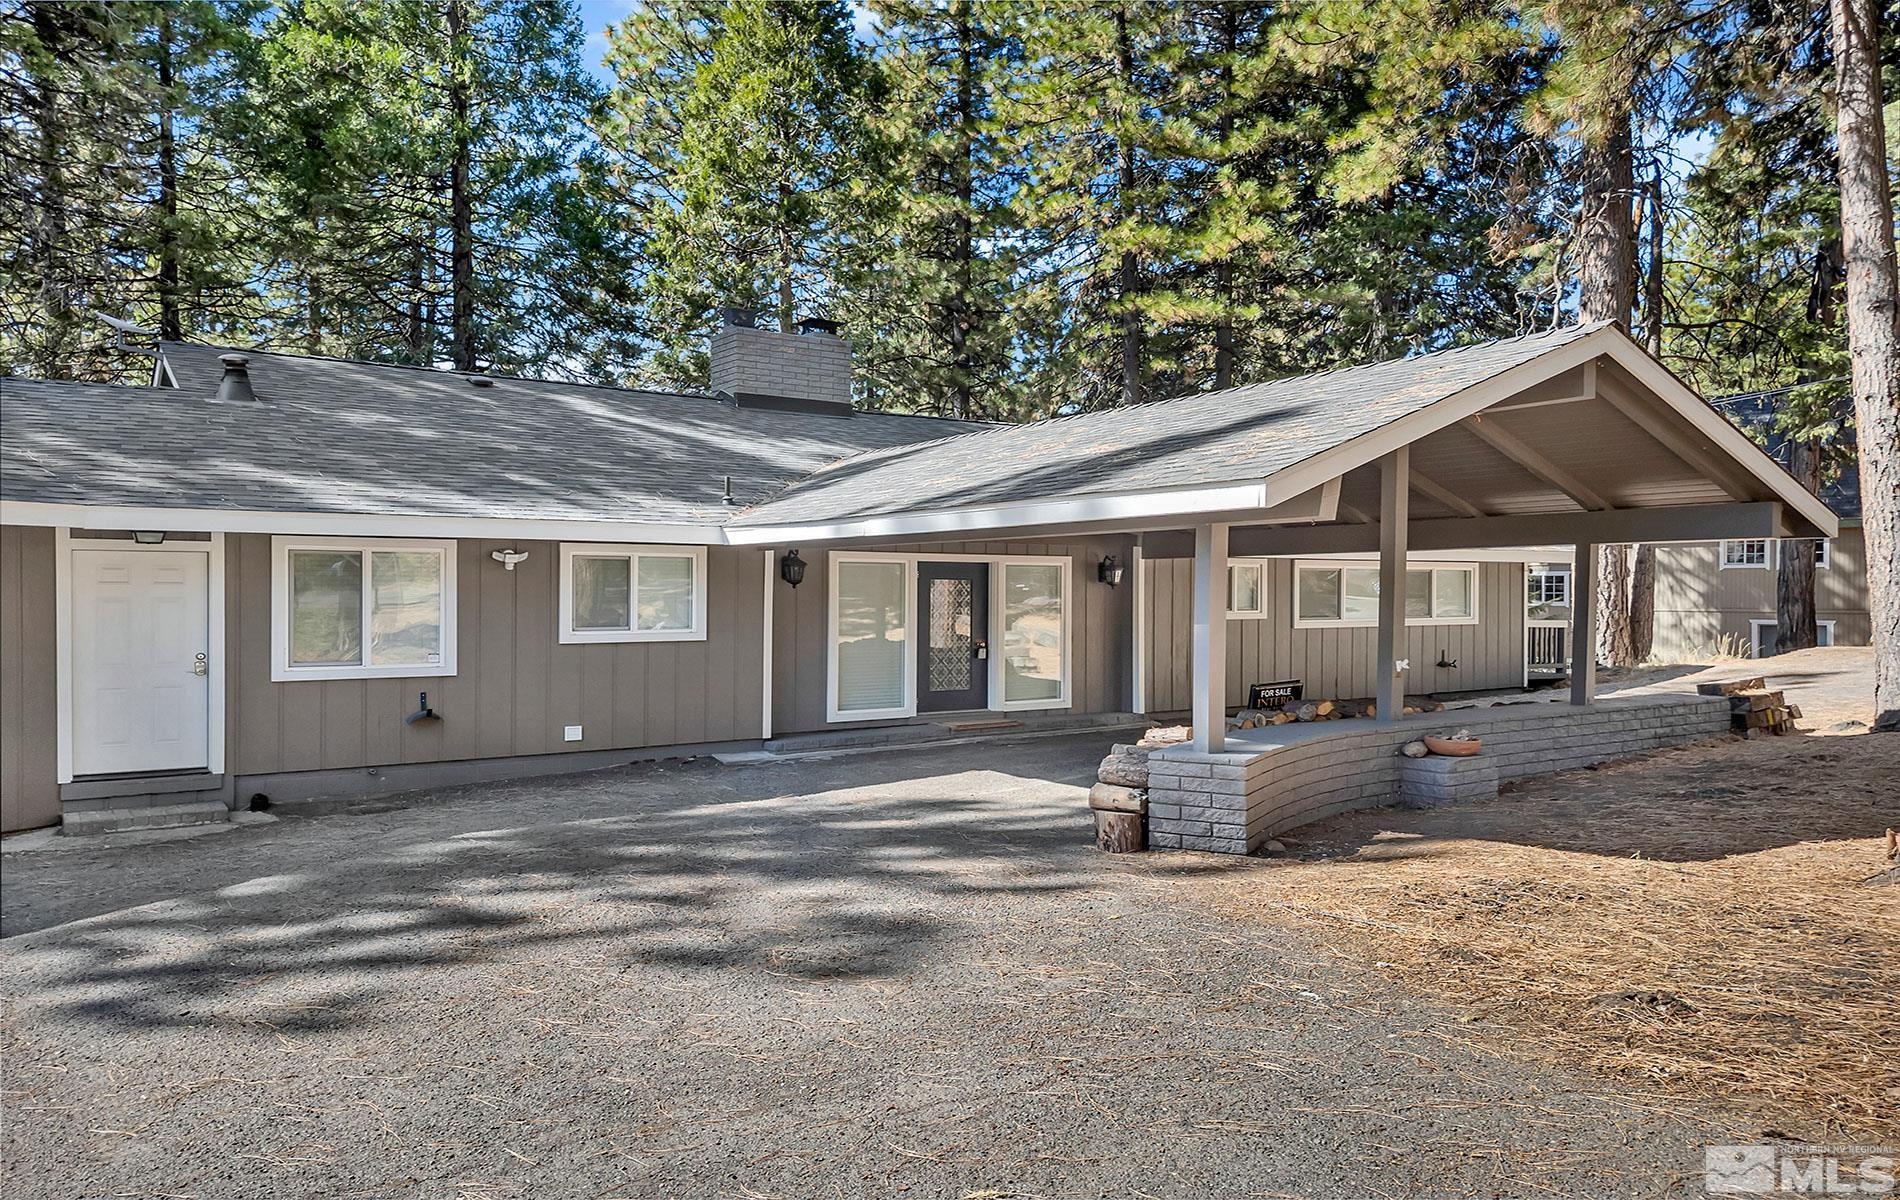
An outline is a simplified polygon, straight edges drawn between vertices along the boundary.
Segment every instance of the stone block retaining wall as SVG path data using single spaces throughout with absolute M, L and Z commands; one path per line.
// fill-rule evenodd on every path
M 1481 758 L 1496 769 L 1500 780 L 1557 772 L 1721 735 L 1729 726 L 1729 703 L 1722 697 L 1654 696 L 1602 701 L 1585 709 L 1552 702 L 1454 711 L 1382 725 L 1371 720 L 1271 727 L 1244 740 L 1233 739 L 1224 753 L 1204 754 L 1184 745 L 1156 751 L 1149 759 L 1149 845 L 1158 849 L 1175 848 L 1245 854 L 1277 833 L 1342 812 L 1391 804 L 1397 800 L 1404 743 L 1422 735 L 1467 728 L 1484 740 Z

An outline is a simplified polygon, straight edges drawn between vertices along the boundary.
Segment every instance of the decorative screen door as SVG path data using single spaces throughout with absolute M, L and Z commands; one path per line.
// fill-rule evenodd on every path
M 988 623 L 989 566 L 979 563 L 920 563 L 918 567 L 918 637 L 917 708 L 920 713 L 984 709 L 989 702 Z

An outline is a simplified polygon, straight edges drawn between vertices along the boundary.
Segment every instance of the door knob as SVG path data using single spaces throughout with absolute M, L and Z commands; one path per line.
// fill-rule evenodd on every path
M 973 653 L 975 658 L 979 660 L 987 660 L 989 651 L 986 641 L 978 640 L 973 643 Z
M 192 671 L 194 675 L 203 676 L 208 675 L 208 655 L 204 651 L 195 655 Z

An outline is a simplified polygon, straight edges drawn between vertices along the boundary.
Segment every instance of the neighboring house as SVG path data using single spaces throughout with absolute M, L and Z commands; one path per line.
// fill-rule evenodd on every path
M 1834 532 L 1832 516 L 1612 326 L 1588 326 L 1142 406 L 1004 427 L 851 410 L 849 347 L 820 326 L 792 335 L 733 324 L 712 340 L 713 396 L 635 391 L 163 343 L 153 388 L 0 380 L 0 808 L 9 831 L 113 807 L 225 808 L 252 799 L 365 794 L 734 748 L 789 735 L 978 714 L 1157 712 L 1244 701 L 1248 683 L 1302 678 L 1313 695 L 1369 695 L 1394 678 L 1412 692 L 1517 686 L 1526 674 L 1522 544 Z M 1397 662 L 1380 659 L 1378 582 L 1389 567 L 1399 594 Z M 1223 593 L 1194 596 L 1192 569 L 1216 529 Z M 1390 559 L 1380 558 L 1380 529 L 1409 530 Z
M 1717 650 L 1765 658 L 1773 654 L 1778 624 L 1778 578 L 1784 548 L 1776 539 L 1733 539 L 1722 541 L 1658 546 L 1656 560 L 1655 633 L 1652 654 L 1668 660 L 1692 659 Z M 1872 635 L 1857 467 L 1849 463 L 1822 487 L 1821 499 L 1840 517 L 1840 534 L 1816 547 L 1815 597 L 1818 645 L 1869 645 Z M 1773 409 L 1758 401 L 1717 406 L 1746 428 L 1771 429 Z M 1769 453 L 1785 462 L 1786 443 L 1770 437 Z

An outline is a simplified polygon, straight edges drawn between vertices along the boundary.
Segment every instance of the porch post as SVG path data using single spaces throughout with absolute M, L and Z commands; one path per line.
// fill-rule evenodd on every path
M 1379 529 L 1380 547 L 1379 620 L 1378 630 L 1375 698 L 1378 722 L 1397 722 L 1402 717 L 1404 696 L 1404 674 L 1409 664 L 1397 657 L 1405 644 L 1406 565 L 1409 515 L 1409 447 L 1400 447 L 1380 460 L 1381 500 Z
M 1207 753 L 1223 751 L 1225 734 L 1227 569 L 1229 526 L 1225 522 L 1199 525 L 1195 531 L 1193 598 L 1192 725 L 1194 749 Z
M 1596 658 L 1595 645 L 1597 618 L 1594 576 L 1596 564 L 1594 543 L 1575 544 L 1571 589 L 1570 704 L 1582 706 L 1592 703 L 1596 696 Z

